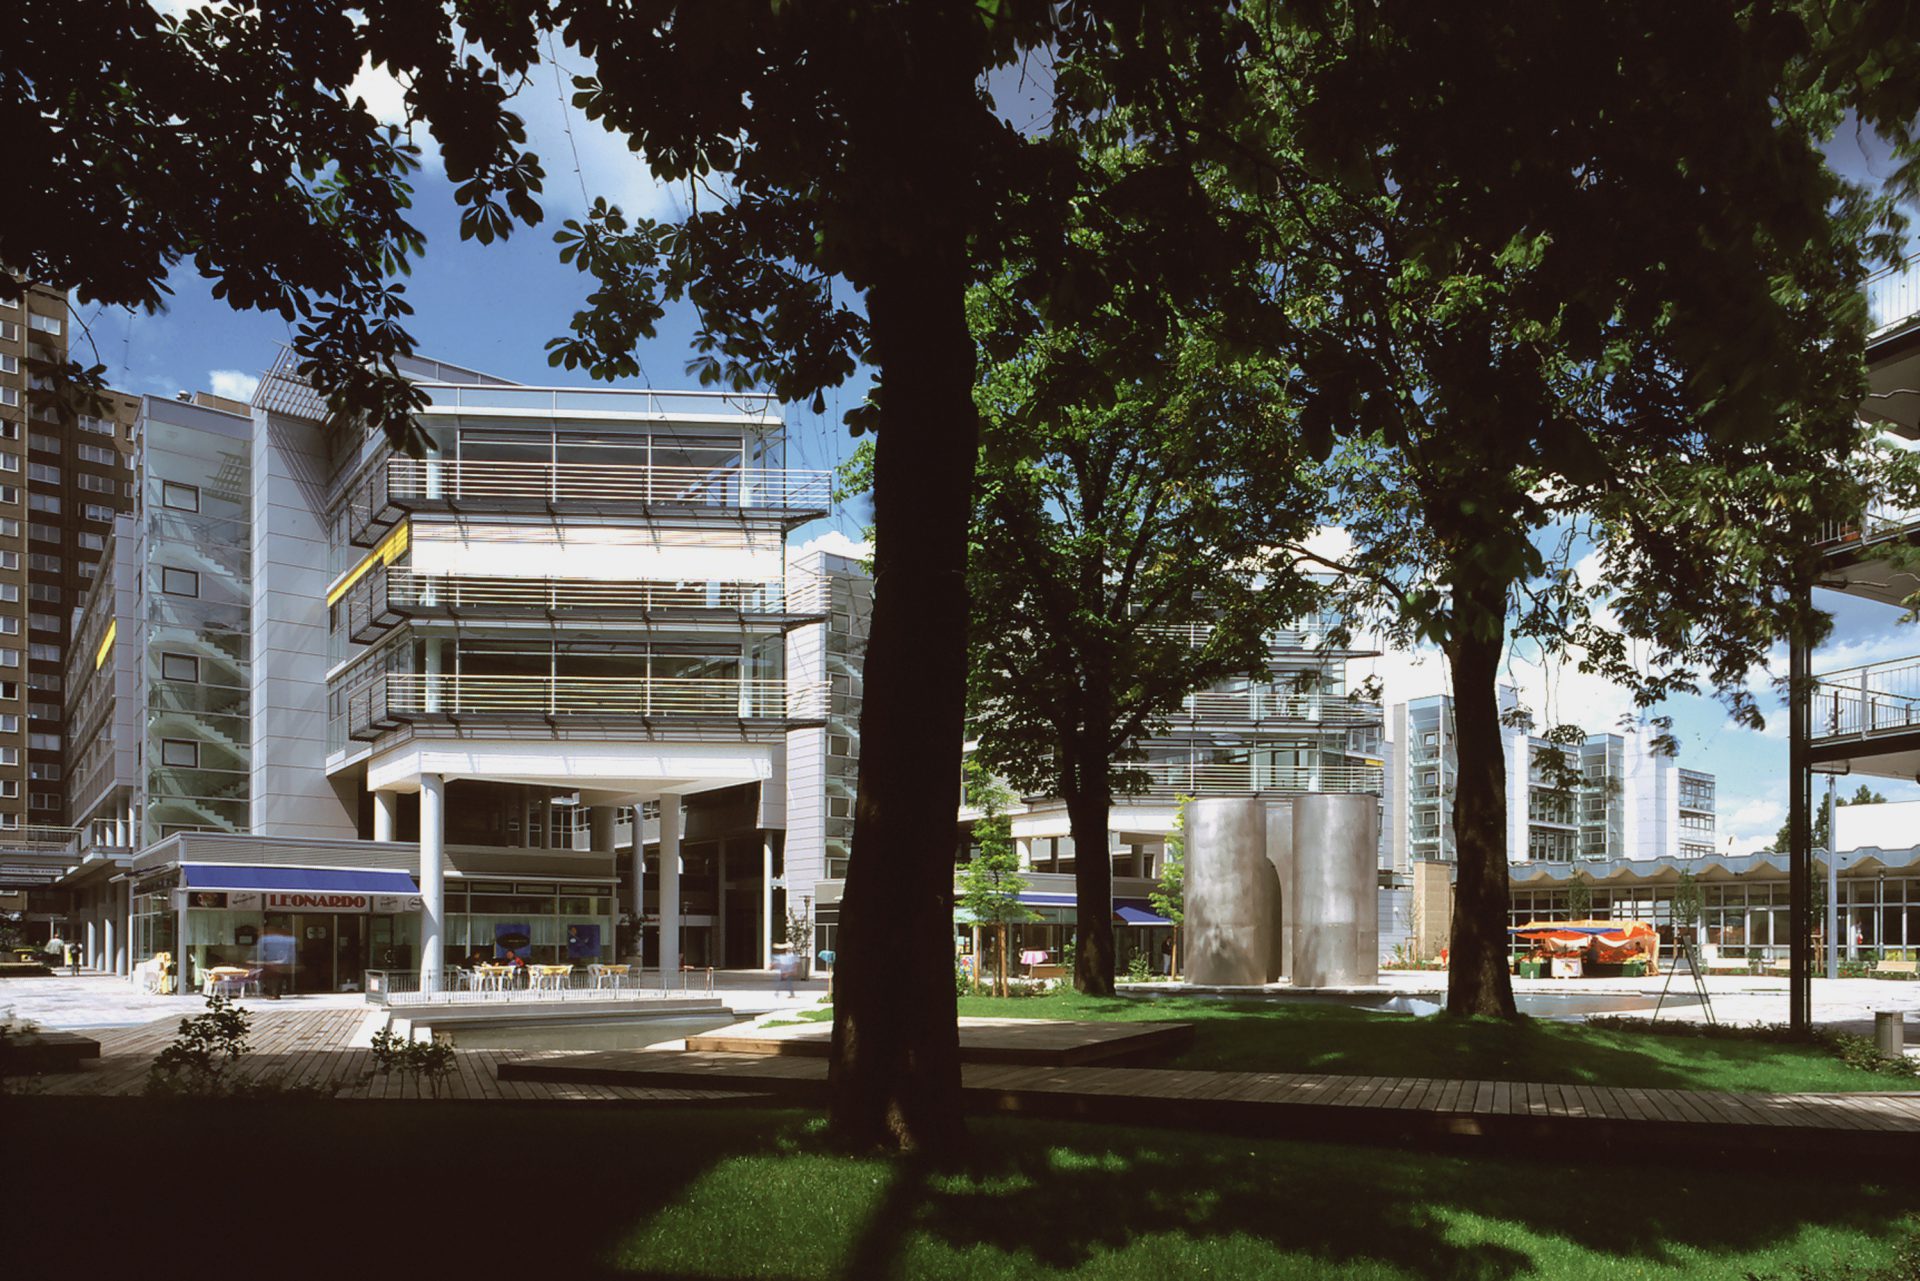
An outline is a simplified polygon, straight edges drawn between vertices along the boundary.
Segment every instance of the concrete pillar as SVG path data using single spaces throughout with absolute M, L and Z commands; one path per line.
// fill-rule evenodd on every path
M 1289 899 L 1293 909 L 1294 941 L 1292 980 L 1296 987 L 1369 986 L 1378 983 L 1378 799 L 1368 794 L 1310 794 L 1297 797 L 1293 805 L 1294 854 Z
M 119 894 L 117 886 L 109 885 L 107 900 L 102 922 L 103 948 L 100 969 L 117 974 L 121 972 L 121 962 L 116 925 L 116 919 Z
M 659 842 L 659 967 L 664 984 L 676 983 L 681 962 L 681 920 L 679 896 L 680 882 L 680 851 L 681 799 L 674 794 L 660 797 Z
M 773 853 L 772 842 L 769 836 L 763 840 L 762 851 L 763 866 L 762 871 L 762 901 L 761 905 L 762 927 L 761 931 L 762 953 L 761 965 L 764 969 L 772 967 L 773 945 Z
M 95 917 L 97 909 L 90 906 L 85 924 L 83 964 L 90 969 L 100 969 L 99 937 Z
M 612 854 L 617 848 L 617 808 L 610 806 L 595 806 L 590 809 L 589 817 L 591 850 L 596 853 Z
M 630 856 L 632 871 L 632 914 L 635 922 L 634 953 L 639 959 L 639 964 L 644 966 L 644 922 L 645 916 L 643 823 L 641 817 L 641 807 L 636 803 L 633 812 L 633 837 Z
M 190 980 L 189 951 L 187 944 L 188 932 L 188 920 L 187 895 L 182 891 L 176 891 L 174 956 L 175 968 L 175 996 L 188 993 Z
M 392 842 L 397 839 L 398 811 L 399 807 L 398 792 L 391 790 L 376 790 L 373 794 L 374 805 L 373 820 L 373 841 L 378 842 Z
M 129 841 L 128 827 L 124 813 L 118 813 L 112 821 L 111 842 L 115 848 L 127 848 Z
M 430 992 L 439 990 L 443 959 L 444 913 L 444 886 L 443 877 L 445 805 L 443 780 L 439 775 L 423 774 L 420 780 L 420 885 L 422 901 L 421 958 L 421 990 Z
M 1254 986 L 1264 984 L 1272 951 L 1273 871 L 1266 855 L 1267 806 L 1259 799 L 1214 797 L 1188 803 L 1185 820 L 1186 859 L 1185 920 L 1187 940 L 1186 976 L 1190 983 L 1205 985 Z
M 134 960 L 132 953 L 134 946 L 133 908 L 130 881 L 122 885 L 122 893 L 119 909 L 123 923 L 121 959 L 118 973 L 131 977 Z
M 1291 882 L 1293 856 L 1293 812 L 1290 804 L 1279 803 L 1268 806 L 1266 825 L 1266 857 L 1274 872 L 1272 941 L 1275 948 L 1268 962 L 1267 982 L 1291 978 L 1294 929 L 1286 888 Z
M 710 961 L 717 967 L 724 967 L 726 963 L 727 883 L 727 866 L 728 842 L 723 839 L 716 843 L 716 902 Z

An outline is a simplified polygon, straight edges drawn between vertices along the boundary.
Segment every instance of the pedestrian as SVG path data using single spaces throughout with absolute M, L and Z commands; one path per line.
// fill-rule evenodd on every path
M 775 951 L 774 967 L 778 981 L 784 994 L 788 996 L 796 996 L 795 982 L 798 966 L 798 958 L 790 949 L 783 947 Z
M 78 976 L 80 972 L 81 948 L 77 942 L 67 943 L 66 956 L 70 976 Z

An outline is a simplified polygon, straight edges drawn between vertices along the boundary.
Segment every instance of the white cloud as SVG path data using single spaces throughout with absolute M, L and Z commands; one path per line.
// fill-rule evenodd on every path
M 258 376 L 237 370 L 222 369 L 209 371 L 209 388 L 214 395 L 244 402 L 250 402 L 259 382 Z
M 872 557 L 873 547 L 870 542 L 854 539 L 839 530 L 830 530 L 802 543 L 788 548 L 787 557 L 789 565 L 799 557 L 817 551 L 864 561 Z

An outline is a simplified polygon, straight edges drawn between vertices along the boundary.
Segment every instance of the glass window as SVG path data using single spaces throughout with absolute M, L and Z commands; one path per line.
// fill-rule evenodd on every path
M 200 512 L 200 490 L 196 486 L 170 481 L 163 481 L 161 488 L 162 505 L 171 509 L 193 512 Z
M 164 593 L 188 597 L 199 597 L 199 576 L 197 572 L 163 566 L 161 588 Z
M 161 658 L 161 674 L 163 679 L 176 681 L 199 683 L 199 659 L 195 656 L 170 653 L 162 653 Z
M 174 767 L 197 768 L 199 764 L 199 744 L 194 740 L 163 739 L 161 746 L 161 757 L 163 765 Z

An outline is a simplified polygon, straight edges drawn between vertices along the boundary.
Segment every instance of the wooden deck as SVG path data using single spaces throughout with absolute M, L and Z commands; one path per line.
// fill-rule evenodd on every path
M 963 1063 L 1039 1066 L 1083 1066 L 1132 1060 L 1181 1048 L 1192 1041 L 1193 1025 L 1184 1022 L 1091 1022 L 1052 1020 L 963 1018 L 959 1020 L 960 1057 Z M 743 1024 L 685 1038 L 688 1051 L 825 1058 L 830 1051 L 831 1025 L 824 1023 L 807 1023 L 798 1025 L 765 1027 Z
M 1268 1135 L 1385 1141 L 1448 1139 L 1524 1142 L 1619 1142 L 1698 1149 L 1751 1148 L 1912 1154 L 1920 1131 L 1920 1094 L 1757 1094 L 1423 1078 L 969 1064 L 962 1066 L 963 1098 L 972 1111 L 1029 1113 L 1129 1123 L 1207 1126 Z M 815 1103 L 825 1099 L 827 1064 L 820 1058 L 753 1054 L 602 1051 L 500 1065 L 501 1077 L 521 1082 L 752 1089 L 797 1102 Z
M 281 1084 L 318 1086 L 343 1099 L 432 1099 L 430 1089 L 397 1074 L 377 1075 L 370 1050 L 350 1046 L 370 1018 L 384 1018 L 384 1012 L 355 1008 L 318 1011 L 254 1013 L 249 1038 L 250 1052 L 231 1069 L 238 1080 L 278 1080 Z M 501 1079 L 502 1066 L 567 1057 L 578 1051 L 456 1050 L 456 1071 L 441 1084 L 440 1100 L 582 1101 L 635 1103 L 749 1101 L 766 1095 L 753 1087 L 676 1087 L 645 1084 L 599 1084 Z M 138 1094 L 143 1090 L 153 1057 L 176 1036 L 181 1018 L 172 1015 L 139 1027 L 90 1031 L 101 1047 L 101 1057 L 76 1072 L 38 1077 L 31 1088 L 35 1094 L 108 1096 Z

